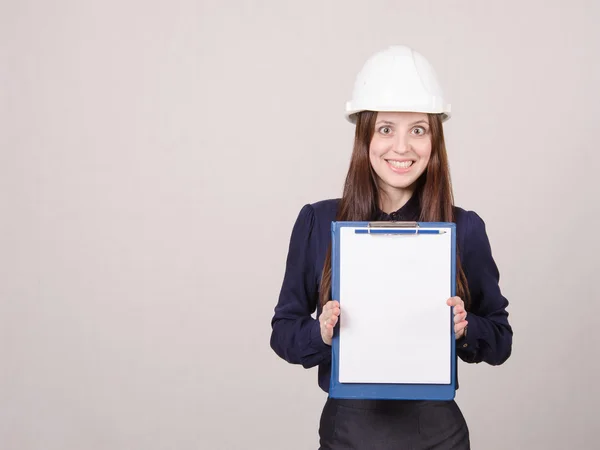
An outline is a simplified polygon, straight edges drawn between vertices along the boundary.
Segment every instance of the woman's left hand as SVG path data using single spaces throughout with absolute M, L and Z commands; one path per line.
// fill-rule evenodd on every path
M 460 339 L 464 335 L 468 322 L 466 321 L 467 313 L 465 309 L 463 300 L 459 297 L 453 297 L 447 300 L 447 305 L 455 307 L 453 308 L 454 315 L 454 328 L 456 339 Z

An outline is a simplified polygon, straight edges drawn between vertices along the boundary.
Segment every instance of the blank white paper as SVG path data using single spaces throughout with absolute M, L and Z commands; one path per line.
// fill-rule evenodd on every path
M 447 228 L 445 234 L 419 235 L 380 235 L 356 234 L 354 227 L 342 227 L 340 233 L 340 297 L 339 380 L 343 383 L 389 383 L 450 384 L 451 352 L 451 309 L 445 302 L 451 295 L 451 229 Z

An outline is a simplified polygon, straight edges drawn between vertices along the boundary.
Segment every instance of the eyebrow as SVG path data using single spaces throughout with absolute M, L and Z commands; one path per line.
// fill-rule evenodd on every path
M 396 125 L 396 123 L 390 121 L 384 120 L 376 122 L 376 125 Z M 419 120 L 410 124 L 409 126 L 414 126 L 418 124 L 424 124 L 429 125 L 429 122 L 426 120 L 423 119 Z

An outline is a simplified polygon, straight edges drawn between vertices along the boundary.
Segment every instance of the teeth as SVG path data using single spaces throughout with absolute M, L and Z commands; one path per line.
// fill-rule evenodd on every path
M 404 162 L 390 160 L 388 161 L 390 165 L 396 168 L 406 168 L 410 167 L 413 163 L 413 161 L 402 161 Z

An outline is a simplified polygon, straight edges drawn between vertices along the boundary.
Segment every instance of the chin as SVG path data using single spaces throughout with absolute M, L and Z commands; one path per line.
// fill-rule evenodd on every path
M 419 177 L 413 177 L 415 176 L 407 177 L 397 177 L 391 176 L 393 177 L 381 177 L 382 181 L 387 185 L 393 188 L 400 189 L 406 189 L 412 187 L 417 181 Z
M 413 183 L 401 183 L 389 184 L 390 187 L 394 189 L 401 190 L 406 190 L 411 189 L 415 186 L 415 182 L 411 182 Z

